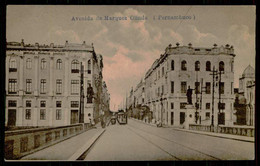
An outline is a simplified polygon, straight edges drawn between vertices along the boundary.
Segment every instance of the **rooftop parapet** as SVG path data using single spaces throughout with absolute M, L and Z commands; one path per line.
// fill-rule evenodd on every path
M 53 43 L 52 43 L 49 45 L 44 45 L 46 44 L 40 45 L 39 43 L 31 44 L 25 44 L 23 38 L 21 42 L 7 42 L 6 48 L 8 49 L 6 50 L 32 50 L 49 51 L 86 51 L 90 52 L 94 51 L 94 49 L 93 45 L 87 45 L 84 40 L 82 44 L 74 43 L 70 43 L 67 41 L 66 40 L 65 45 L 56 45 Z
M 188 46 L 180 46 L 180 45 L 177 41 L 176 46 L 177 47 L 173 47 L 170 43 L 169 45 L 165 50 L 165 54 L 180 54 L 197 55 L 213 55 L 226 54 L 228 55 L 235 56 L 234 52 L 234 48 L 228 44 L 227 44 L 224 46 L 217 47 L 217 44 L 214 44 L 213 47 L 209 48 L 197 47 L 192 47 L 192 44 L 190 43 L 189 42 Z
M 231 46 L 228 44 L 226 44 L 224 48 L 224 46 L 217 47 L 217 44 L 213 44 L 213 47 L 211 48 L 197 47 L 192 47 L 192 44 L 190 43 L 189 42 L 188 46 L 180 46 L 180 45 L 177 41 L 176 46 L 177 47 L 173 47 L 172 44 L 168 44 L 170 45 L 165 49 L 165 53 L 160 55 L 159 59 L 156 59 L 154 63 L 152 65 L 150 69 L 146 72 L 145 77 L 146 78 L 163 62 L 168 55 L 177 55 L 181 54 L 196 55 L 217 55 L 224 54 L 229 55 L 235 57 L 234 50 L 233 46 Z

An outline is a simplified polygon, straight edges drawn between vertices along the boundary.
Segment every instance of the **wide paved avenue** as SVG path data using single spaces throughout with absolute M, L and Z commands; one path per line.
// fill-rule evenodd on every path
M 106 132 L 102 135 L 85 155 L 85 160 L 90 161 L 115 161 L 148 160 L 250 160 L 254 159 L 254 143 L 222 138 L 187 132 L 173 129 L 174 128 L 159 128 L 142 123 L 135 120 L 129 119 L 127 125 L 110 125 L 106 128 Z

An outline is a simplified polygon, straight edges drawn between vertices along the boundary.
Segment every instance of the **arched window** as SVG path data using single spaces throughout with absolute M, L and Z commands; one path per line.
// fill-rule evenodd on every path
M 211 63 L 212 62 L 208 61 L 206 63 L 206 71 L 211 71 Z
M 181 63 L 181 70 L 186 71 L 187 69 L 187 64 L 185 60 L 184 59 Z
M 46 69 L 47 65 L 47 63 L 45 59 L 43 58 L 41 61 L 41 69 Z
M 9 64 L 9 72 L 16 72 L 17 70 L 17 66 L 16 59 L 10 59 Z
M 200 71 L 200 63 L 201 62 L 197 61 L 195 63 L 195 71 Z
M 32 67 L 32 61 L 29 57 L 26 61 L 26 67 L 27 69 L 31 69 Z
M 171 63 L 171 70 L 174 70 L 174 60 L 172 60 Z
M 88 60 L 88 74 L 91 74 L 91 60 Z
M 219 71 L 224 71 L 224 62 L 222 61 L 220 62 L 219 63 Z
M 77 60 L 73 60 L 71 66 L 72 64 L 71 68 L 71 72 L 74 73 L 79 73 L 79 61 Z
M 56 63 L 56 69 L 60 70 L 61 68 L 62 70 L 62 60 L 60 59 L 58 59 Z

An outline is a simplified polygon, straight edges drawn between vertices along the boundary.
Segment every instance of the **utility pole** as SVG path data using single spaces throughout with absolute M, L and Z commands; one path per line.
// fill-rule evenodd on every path
M 84 123 L 84 65 L 83 67 L 82 63 L 81 61 L 80 68 L 81 66 L 80 75 L 80 110 L 79 119 L 79 123 Z
M 212 92 L 213 90 L 212 95 L 212 114 L 211 118 L 212 116 L 211 126 L 214 127 L 214 100 L 215 86 L 215 78 L 217 74 L 217 70 L 215 70 L 215 66 L 213 66 L 213 71 L 210 72 L 213 72 L 209 75 L 212 75 L 213 79 L 212 89 L 213 88 Z M 212 132 L 214 130 L 212 127 Z
M 125 103 L 126 101 L 125 108 L 125 113 L 127 110 L 127 91 L 126 93 L 126 99 Z
M 201 78 L 201 85 L 200 98 L 200 112 L 199 121 L 201 125 L 201 117 L 202 103 L 202 98 L 203 92 L 206 92 L 206 87 L 203 87 L 203 78 Z
M 195 109 L 196 109 L 195 116 L 195 121 L 197 125 L 198 119 L 198 88 L 199 90 L 198 85 L 198 71 L 196 71 L 196 76 L 195 91 L 196 98 Z
M 218 88 L 219 92 L 219 97 L 218 110 L 219 110 L 218 117 L 218 125 L 221 124 L 223 124 L 222 119 L 223 118 L 220 118 L 221 113 L 221 109 L 224 109 L 222 108 L 221 99 L 221 76 L 222 72 L 223 72 L 224 75 L 224 71 L 223 71 L 219 71 L 218 75 L 219 73 L 219 84 L 218 82 L 219 90 Z

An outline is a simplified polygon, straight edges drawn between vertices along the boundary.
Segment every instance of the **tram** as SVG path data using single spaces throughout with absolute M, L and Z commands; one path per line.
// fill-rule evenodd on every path
M 126 113 L 123 111 L 119 111 L 117 114 L 117 120 L 120 125 L 128 124 L 127 123 L 127 113 Z

